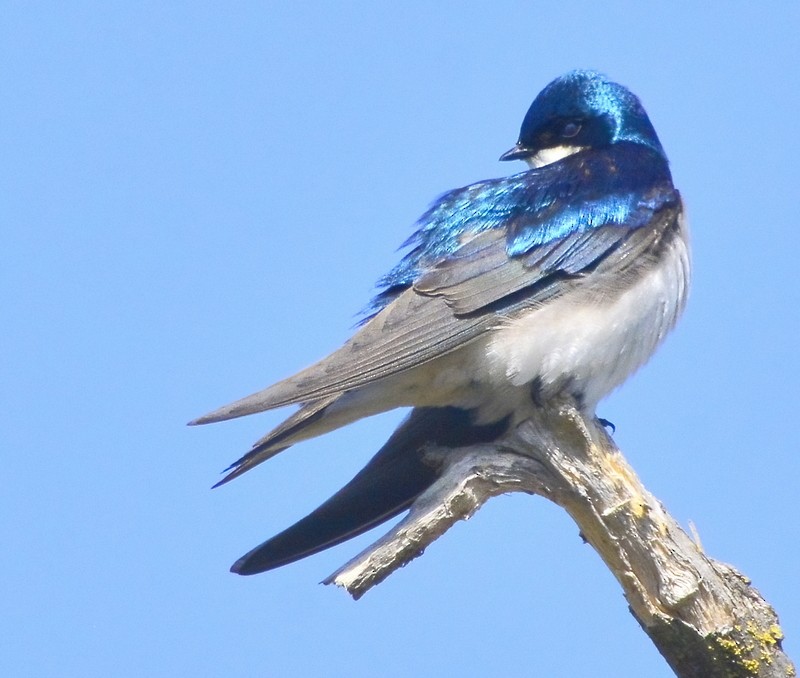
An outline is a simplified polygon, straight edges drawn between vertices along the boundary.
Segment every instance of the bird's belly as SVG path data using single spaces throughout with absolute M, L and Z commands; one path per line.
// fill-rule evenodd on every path
M 612 293 L 590 285 L 577 289 L 541 307 L 529 310 L 507 321 L 490 336 L 485 345 L 489 376 L 497 385 L 504 383 L 519 386 L 535 383 L 545 398 L 564 390 L 581 397 L 586 408 L 592 412 L 599 400 L 620 384 L 649 358 L 677 320 L 685 304 L 689 280 L 689 253 L 686 239 L 677 235 L 657 263 L 645 270 L 628 286 Z

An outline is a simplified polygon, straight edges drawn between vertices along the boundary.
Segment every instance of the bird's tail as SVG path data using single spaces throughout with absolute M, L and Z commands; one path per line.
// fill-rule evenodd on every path
M 243 474 L 256 466 L 281 452 L 300 440 L 310 438 L 332 430 L 338 426 L 326 426 L 321 424 L 325 417 L 326 410 L 336 401 L 338 397 L 331 397 L 304 404 L 300 409 L 265 436 L 258 440 L 247 453 L 224 470 L 228 474 L 212 487 L 216 488 Z
M 260 545 L 236 561 L 231 569 L 235 574 L 250 575 L 277 568 L 331 547 L 356 536 L 393 517 L 410 507 L 414 500 L 435 482 L 441 475 L 443 465 L 426 459 L 426 451 L 430 446 L 457 447 L 494 440 L 506 430 L 508 419 L 482 426 L 474 425 L 470 411 L 452 407 L 438 408 L 415 408 L 380 450 L 350 482 L 310 514 L 279 534 Z
M 375 395 L 368 389 L 359 389 L 354 391 L 329 396 L 304 403 L 296 412 L 254 444 L 250 451 L 225 470 L 230 472 L 213 487 L 217 487 L 228 482 L 298 442 L 322 435 L 365 417 L 371 416 L 399 406 L 404 403 L 392 399 L 388 400 Z

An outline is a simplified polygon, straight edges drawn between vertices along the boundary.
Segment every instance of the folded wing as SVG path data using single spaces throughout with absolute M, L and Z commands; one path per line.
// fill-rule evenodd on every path
M 462 346 L 494 328 L 499 314 L 509 315 L 523 308 L 542 304 L 557 295 L 567 294 L 575 286 L 584 284 L 589 274 L 598 270 L 612 270 L 624 285 L 626 270 L 643 265 L 648 250 L 655 250 L 667 231 L 676 228 L 680 206 L 667 206 L 658 211 L 646 225 L 633 229 L 612 225 L 576 233 L 536 247 L 521 256 L 508 258 L 504 233 L 500 230 L 483 232 L 466 243 L 453 255 L 441 261 L 366 324 L 340 349 L 316 364 L 262 391 L 223 407 L 192 422 L 198 424 L 220 421 L 287 405 L 328 398 L 365 385 L 432 360 Z

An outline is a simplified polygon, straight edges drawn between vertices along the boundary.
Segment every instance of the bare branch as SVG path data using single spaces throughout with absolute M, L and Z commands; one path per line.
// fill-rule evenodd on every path
M 457 521 L 470 517 L 488 498 L 511 491 L 541 495 L 562 507 L 574 518 L 587 542 L 592 545 L 621 584 L 632 613 L 679 677 L 713 678 L 795 676 L 795 669 L 781 649 L 782 634 L 775 612 L 734 568 L 709 558 L 644 487 L 598 421 L 588 420 L 569 404 L 557 409 L 534 412 L 529 420 L 498 443 L 454 450 L 430 450 L 445 462 L 444 474 L 412 507 L 408 515 L 386 535 L 324 581 L 344 587 L 355 599 L 417 556 Z

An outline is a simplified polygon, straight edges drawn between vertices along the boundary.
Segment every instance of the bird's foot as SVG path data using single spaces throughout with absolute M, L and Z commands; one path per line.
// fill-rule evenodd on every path
M 606 419 L 599 417 L 598 416 L 598 420 L 604 428 L 609 429 L 612 435 L 616 432 L 616 426 L 610 421 Z

